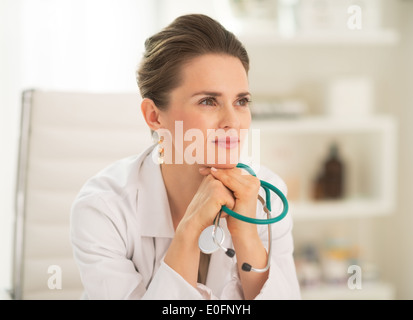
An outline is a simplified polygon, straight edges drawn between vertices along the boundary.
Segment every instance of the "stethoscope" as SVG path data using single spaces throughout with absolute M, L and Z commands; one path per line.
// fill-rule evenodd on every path
M 235 251 L 230 248 L 226 248 L 222 245 L 225 238 L 224 232 L 219 223 L 222 211 L 235 218 L 248 223 L 259 224 L 264 224 L 268 225 L 268 252 L 267 263 L 264 268 L 254 268 L 248 263 L 243 263 L 242 270 L 247 272 L 251 271 L 260 273 L 265 272 L 270 268 L 272 235 L 271 224 L 281 221 L 286 215 L 288 211 L 288 203 L 286 198 L 282 192 L 273 185 L 260 179 L 260 185 L 265 191 L 265 200 L 258 194 L 258 200 L 262 203 L 263 208 L 267 215 L 267 219 L 258 219 L 245 216 L 233 211 L 224 205 L 216 216 L 212 225 L 203 230 L 198 241 L 198 245 L 201 251 L 206 254 L 211 254 L 215 252 L 219 249 L 222 249 L 228 257 L 234 257 Z M 283 211 L 278 216 L 274 217 L 271 216 L 271 196 L 270 191 L 271 191 L 277 194 L 283 203 Z M 240 162 L 236 167 L 244 169 L 253 176 L 256 176 L 255 172 L 247 165 Z

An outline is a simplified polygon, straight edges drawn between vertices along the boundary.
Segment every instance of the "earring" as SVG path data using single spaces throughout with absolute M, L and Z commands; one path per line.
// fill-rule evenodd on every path
M 163 148 L 162 144 L 164 140 L 164 138 L 165 137 L 161 136 L 158 141 L 158 162 L 159 164 L 163 164 L 164 162 L 164 146 Z

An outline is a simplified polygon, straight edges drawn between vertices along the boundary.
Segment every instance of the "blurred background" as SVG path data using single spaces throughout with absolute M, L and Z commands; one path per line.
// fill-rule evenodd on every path
M 215 18 L 237 35 L 247 48 L 251 59 L 250 86 L 253 96 L 253 127 L 261 129 L 261 162 L 277 172 L 287 183 L 294 222 L 295 260 L 304 299 L 413 299 L 413 203 L 410 183 L 413 177 L 413 1 L 403 0 L 145 0 L 0 0 L 0 232 L 0 287 L 4 298 L 12 286 L 15 200 L 22 91 L 29 89 L 102 93 L 138 93 L 135 77 L 135 71 L 143 50 L 144 40 L 180 15 L 187 13 L 203 13 Z

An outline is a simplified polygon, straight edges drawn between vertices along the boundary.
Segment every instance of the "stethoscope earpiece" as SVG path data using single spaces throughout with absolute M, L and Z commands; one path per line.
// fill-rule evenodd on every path
M 250 272 L 252 268 L 252 267 L 251 265 L 247 263 L 243 263 L 242 266 L 242 270 L 248 272 Z
M 227 256 L 231 258 L 235 256 L 235 250 L 231 249 L 232 248 L 227 248 L 225 253 L 226 253 Z

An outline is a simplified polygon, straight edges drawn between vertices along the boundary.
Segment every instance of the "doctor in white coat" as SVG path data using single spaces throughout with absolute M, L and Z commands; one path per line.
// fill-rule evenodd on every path
M 197 14 L 180 17 L 145 42 L 146 49 L 137 73 L 137 79 L 142 98 L 141 110 L 149 128 L 158 134 L 159 142 L 139 155 L 120 160 L 89 179 L 80 191 L 72 207 L 71 218 L 71 238 L 75 257 L 85 290 L 85 298 L 93 299 L 300 299 L 300 294 L 293 258 L 292 220 L 289 214 L 281 221 L 272 225 L 272 252 L 269 271 L 259 273 L 242 271 L 241 266 L 245 261 L 257 268 L 264 268 L 269 258 L 267 251 L 268 236 L 267 227 L 243 222 L 223 213 L 220 222 L 225 234 L 223 246 L 235 249 L 236 256 L 229 259 L 221 249 L 209 255 L 201 253 L 197 242 L 202 231 L 212 224 L 223 205 L 243 215 L 256 218 L 266 218 L 266 214 L 257 199 L 259 194 L 265 199 L 265 194 L 260 187 L 259 179 L 270 182 L 286 194 L 286 186 L 278 176 L 262 166 L 255 177 L 236 167 L 243 142 L 243 130 L 248 130 L 251 122 L 250 101 L 248 82 L 249 59 L 245 49 L 235 36 L 210 17 Z M 282 210 L 282 201 L 273 194 L 271 206 L 274 213 Z M 176 131 L 178 123 L 184 138 Z

